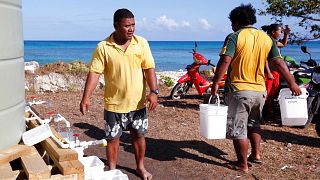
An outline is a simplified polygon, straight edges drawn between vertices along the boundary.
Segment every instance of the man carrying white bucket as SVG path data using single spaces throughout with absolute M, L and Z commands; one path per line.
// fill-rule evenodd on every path
M 228 168 L 239 171 L 244 173 L 248 173 L 248 161 L 257 163 L 261 163 L 260 150 L 261 135 L 260 134 L 260 124 L 262 117 L 262 109 L 265 102 L 266 89 L 265 82 L 264 71 L 266 60 L 278 70 L 283 78 L 286 80 L 293 95 L 301 95 L 301 90 L 290 74 L 274 41 L 265 33 L 253 27 L 256 22 L 255 10 L 251 4 L 245 5 L 241 5 L 232 10 L 229 15 L 234 33 L 229 34 L 224 42 L 224 46 L 221 51 L 220 56 L 215 75 L 213 79 L 212 91 L 212 95 L 216 95 L 218 88 L 218 84 L 227 70 L 227 79 L 225 83 L 225 101 L 228 106 L 227 137 L 233 140 L 233 143 L 237 157 L 237 161 L 225 164 Z M 252 150 L 248 158 L 248 143 L 250 139 Z

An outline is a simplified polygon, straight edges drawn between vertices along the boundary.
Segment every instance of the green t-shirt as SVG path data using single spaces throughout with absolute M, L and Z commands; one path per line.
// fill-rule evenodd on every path
M 255 28 L 251 27 L 247 27 L 235 32 L 228 35 L 225 41 L 224 46 L 221 51 L 220 56 L 226 55 L 232 57 L 232 60 L 228 69 L 227 78 L 225 88 L 225 92 L 230 92 L 242 90 L 246 90 L 259 91 L 261 92 L 266 91 L 265 84 L 264 71 L 266 60 L 270 61 L 277 58 L 282 58 L 280 52 L 275 43 L 266 33 Z

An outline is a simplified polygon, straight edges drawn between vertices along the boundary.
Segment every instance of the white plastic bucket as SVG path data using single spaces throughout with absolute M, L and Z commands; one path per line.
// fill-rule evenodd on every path
M 78 159 L 80 159 L 84 157 L 84 147 L 80 146 L 81 147 L 72 147 L 71 149 L 76 151 L 78 154 Z
M 93 176 L 98 173 L 103 173 L 104 171 L 104 163 L 96 156 L 89 156 L 87 157 L 82 157 L 79 159 L 80 161 L 84 166 L 85 179 L 94 179 Z
M 92 179 L 97 180 L 129 180 L 128 176 L 120 171 L 121 170 L 115 169 L 113 170 L 105 171 L 101 173 L 97 173 L 92 176 Z
M 52 132 L 49 125 L 47 124 L 43 124 L 25 132 L 22 135 L 22 139 L 25 145 L 30 146 L 32 146 L 52 136 Z
M 216 104 L 200 104 L 200 135 L 208 139 L 224 139 L 226 138 L 226 134 L 227 116 L 228 106 L 222 105 L 220 105 L 220 100 L 218 94 L 217 97 L 217 102 Z M 212 97 L 212 95 L 209 99 L 209 103 Z
M 281 114 L 282 125 L 289 126 L 301 126 L 305 125 L 308 119 L 307 99 L 308 95 L 307 91 L 305 88 L 301 88 L 302 94 L 299 96 L 293 96 L 291 90 L 288 88 L 284 88 L 280 90 L 278 99 L 279 99 L 280 108 Z

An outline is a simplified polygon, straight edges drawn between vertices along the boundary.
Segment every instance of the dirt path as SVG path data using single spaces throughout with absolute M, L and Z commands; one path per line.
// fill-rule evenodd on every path
M 277 124 L 273 125 L 263 125 L 263 141 L 261 146 L 263 162 L 262 165 L 254 164 L 250 169 L 249 174 L 244 175 L 235 171 L 227 169 L 222 164 L 228 161 L 236 159 L 231 140 L 206 140 L 199 135 L 199 105 L 202 101 L 193 90 L 186 98 L 179 100 L 170 100 L 166 97 L 170 94 L 170 89 L 162 86 L 159 98 L 160 103 L 155 112 L 149 114 L 149 132 L 146 137 L 147 149 L 145 163 L 147 168 L 153 175 L 154 179 L 236 179 L 319 179 L 320 175 L 320 139 L 316 134 L 313 125 L 305 129 L 299 129 L 287 127 L 281 127 Z M 85 140 L 100 139 L 104 137 L 104 125 L 102 113 L 103 108 L 102 97 L 102 90 L 96 90 L 92 100 L 92 106 L 89 113 L 84 116 L 80 115 L 79 108 L 79 103 L 82 95 L 81 92 L 68 92 L 36 94 L 39 99 L 52 102 L 47 105 L 39 105 L 34 107 L 44 116 L 47 116 L 46 113 L 53 110 L 61 114 L 71 122 L 75 132 L 81 133 L 80 139 Z M 121 139 L 120 153 L 118 163 L 118 168 L 129 176 L 130 179 L 139 179 L 135 174 L 135 164 L 132 146 L 130 142 L 130 135 L 126 132 Z M 85 155 L 96 155 L 106 163 L 105 151 L 105 147 L 92 146 L 85 150 Z M 30 100 L 30 96 L 35 94 L 26 92 L 27 100 Z

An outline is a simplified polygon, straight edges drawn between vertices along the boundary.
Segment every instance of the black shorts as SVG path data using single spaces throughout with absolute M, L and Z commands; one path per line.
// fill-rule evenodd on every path
M 106 139 L 114 139 L 118 138 L 122 135 L 122 131 L 130 130 L 128 129 L 131 128 L 134 130 L 136 130 L 137 134 L 142 135 L 146 133 L 147 133 L 148 125 L 147 113 L 146 108 L 143 108 L 143 109 L 126 113 L 117 113 L 104 110 L 104 119 L 106 122 L 106 126 L 105 130 L 106 134 Z

